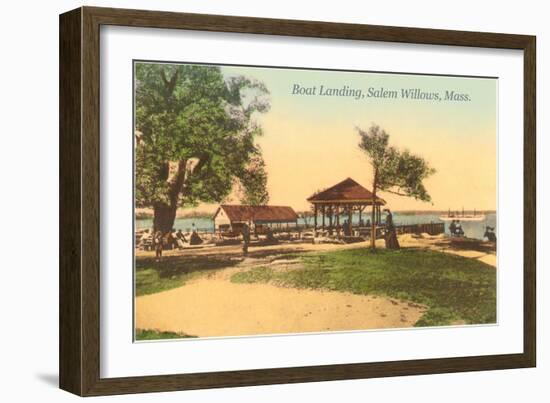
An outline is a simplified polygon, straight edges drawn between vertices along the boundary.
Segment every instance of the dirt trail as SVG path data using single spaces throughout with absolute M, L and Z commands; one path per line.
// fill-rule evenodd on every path
M 339 292 L 295 289 L 278 287 L 268 284 L 236 284 L 228 281 L 225 270 L 213 277 L 196 279 L 179 288 L 159 293 L 136 298 L 136 324 L 139 329 L 157 329 L 179 332 L 202 337 L 311 332 L 342 330 L 357 330 L 381 328 L 411 327 L 422 315 L 427 308 L 417 305 L 375 296 L 363 296 Z

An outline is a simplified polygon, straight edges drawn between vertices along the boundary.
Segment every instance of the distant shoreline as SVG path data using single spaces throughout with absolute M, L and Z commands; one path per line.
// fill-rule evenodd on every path
M 183 211 L 178 209 L 176 213 L 176 218 L 212 218 L 214 214 L 202 211 Z M 136 219 L 152 219 L 154 215 L 153 209 L 147 208 L 135 208 L 135 215 Z
M 179 209 L 176 213 L 176 218 L 184 219 L 187 218 L 212 218 L 214 214 L 203 211 L 187 211 Z M 428 215 L 439 214 L 443 215 L 448 213 L 449 210 L 391 210 L 395 213 L 402 215 Z M 152 219 L 154 215 L 153 209 L 147 208 L 135 208 L 135 215 L 136 219 Z M 496 210 L 476 210 L 476 214 L 496 214 Z M 311 215 L 311 212 L 297 211 L 298 215 L 302 215 L 304 213 Z M 464 210 L 465 214 L 473 213 L 473 210 L 467 209 L 469 210 Z M 459 210 L 451 210 L 451 212 L 459 211 L 458 219 L 462 211 L 461 209 Z
M 395 213 L 398 213 L 402 215 L 421 215 L 442 214 L 446 214 L 450 211 L 448 210 L 391 210 Z M 479 210 L 475 209 L 476 214 L 496 214 L 496 210 Z M 462 213 L 462 210 L 455 210 L 451 209 L 451 213 L 459 213 L 457 217 L 459 218 Z M 475 212 L 473 209 L 465 209 L 463 213 L 468 214 Z

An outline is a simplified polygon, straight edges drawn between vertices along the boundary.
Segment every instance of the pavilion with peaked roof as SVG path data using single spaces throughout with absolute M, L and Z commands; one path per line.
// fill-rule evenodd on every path
M 359 215 L 359 222 L 362 222 L 361 216 L 366 207 L 371 206 L 375 213 L 375 220 L 376 224 L 380 224 L 381 218 L 380 207 L 387 203 L 381 198 L 373 196 L 372 192 L 361 185 L 351 178 L 348 178 L 322 191 L 316 193 L 306 200 L 314 205 L 314 225 L 316 230 L 318 227 L 318 215 L 321 214 L 321 228 L 328 228 L 331 232 L 334 228 L 341 229 L 340 220 L 341 215 L 347 216 L 348 230 L 350 234 L 353 225 L 352 218 L 356 211 Z

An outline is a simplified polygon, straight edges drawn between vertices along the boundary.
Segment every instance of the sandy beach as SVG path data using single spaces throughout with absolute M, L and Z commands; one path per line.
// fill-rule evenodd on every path
M 320 331 L 410 327 L 421 317 L 425 309 L 421 306 L 386 298 L 355 295 L 348 293 L 283 288 L 268 284 L 234 284 L 221 275 L 214 278 L 203 278 L 192 281 L 176 289 L 136 298 L 136 323 L 138 328 L 149 329 L 159 329 L 176 332 L 182 332 L 200 337 L 287 333 L 318 332 Z

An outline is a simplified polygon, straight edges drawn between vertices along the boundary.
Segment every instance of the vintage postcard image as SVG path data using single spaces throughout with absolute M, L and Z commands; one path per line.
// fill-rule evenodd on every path
M 134 61 L 134 234 L 134 332 L 136 341 L 148 340 L 266 335 L 495 324 L 497 319 L 497 78 L 375 72 Z

